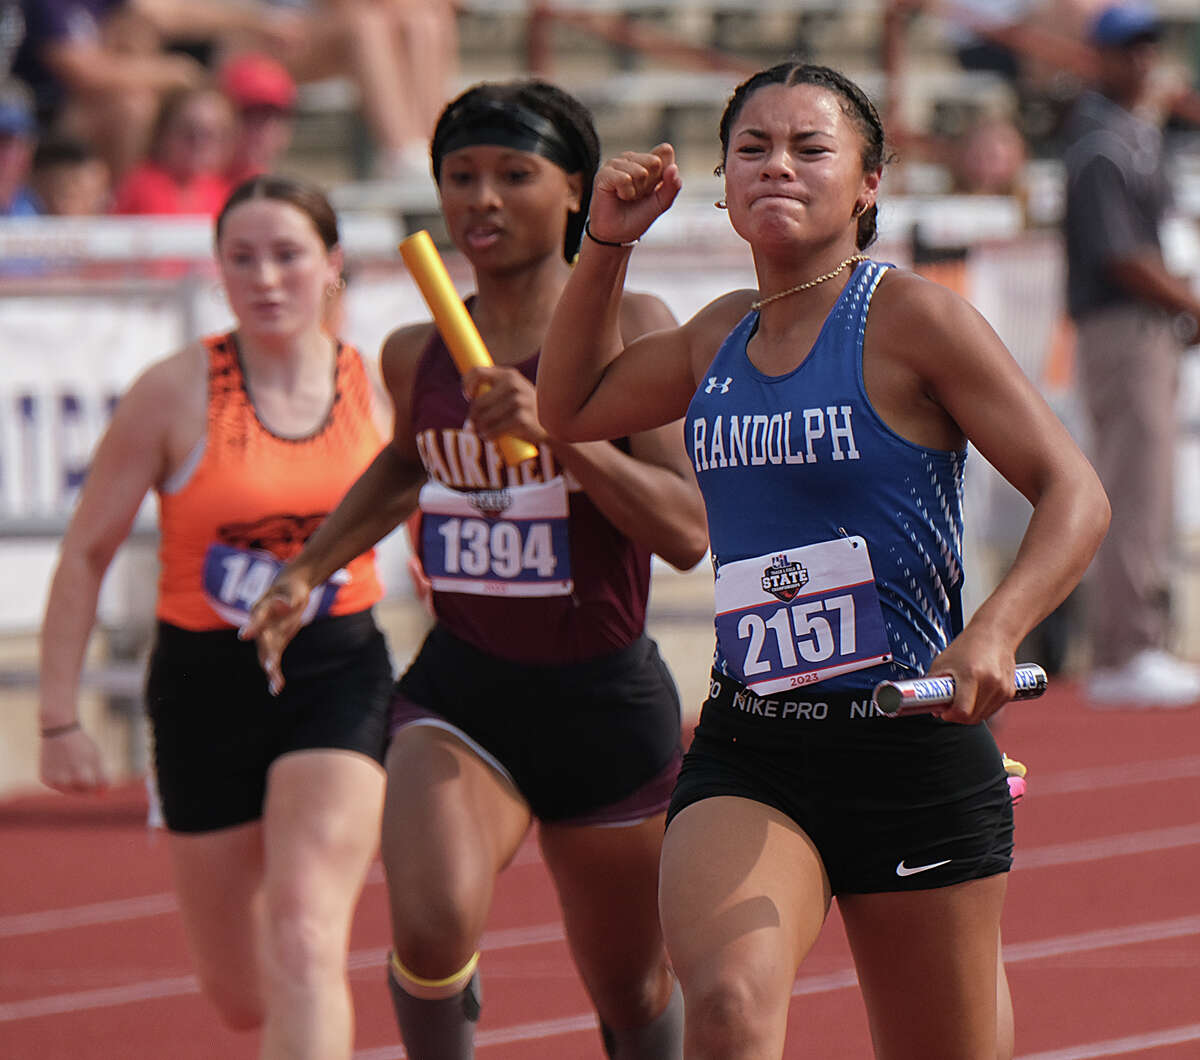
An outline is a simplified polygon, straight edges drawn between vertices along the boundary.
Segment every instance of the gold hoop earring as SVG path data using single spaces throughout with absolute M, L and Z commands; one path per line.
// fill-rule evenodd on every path
M 328 285 L 326 289 L 326 293 L 328 297 L 333 298 L 347 286 L 344 277 L 339 277 L 338 280 Z
M 727 203 L 725 199 L 721 199 L 714 202 L 715 207 L 720 210 L 727 210 Z
M 853 212 L 852 219 L 859 220 L 870 207 L 871 203 L 865 203 Z

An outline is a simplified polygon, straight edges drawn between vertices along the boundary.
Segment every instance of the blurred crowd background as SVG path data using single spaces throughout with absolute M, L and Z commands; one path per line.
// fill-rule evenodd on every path
M 885 174 L 877 257 L 921 269 L 974 300 L 1073 431 L 1085 432 L 1075 396 L 1072 329 L 1064 311 L 1061 235 L 1064 119 L 1094 71 L 1086 32 L 1100 0 L 74 0 L 0 0 L 0 682 L 0 793 L 33 783 L 33 681 L 37 626 L 56 547 L 95 441 L 118 395 L 149 360 L 229 321 L 210 263 L 210 218 L 232 186 L 254 172 L 277 171 L 312 179 L 328 190 L 341 216 L 349 267 L 339 327 L 368 355 L 392 326 L 427 314 L 394 249 L 399 238 L 425 226 L 443 243 L 426 142 L 443 103 L 476 80 L 536 75 L 557 81 L 593 107 L 606 154 L 673 141 L 684 173 L 684 195 L 633 257 L 631 283 L 661 295 L 681 318 L 732 285 L 754 286 L 748 255 L 712 202 L 719 198 L 717 121 L 732 88 L 749 72 L 787 57 L 837 66 L 868 89 L 883 114 L 895 155 Z M 1176 203 L 1163 236 L 1168 264 L 1182 276 L 1200 275 L 1200 10 L 1194 0 L 1159 0 L 1163 61 L 1157 95 Z M 138 664 L 150 631 L 155 560 L 150 529 L 133 539 L 109 578 L 91 674 L 93 716 L 110 719 L 111 752 L 132 771 L 140 769 Z M 702 675 L 711 645 L 709 571 L 704 563 L 690 576 L 657 575 L 652 618 L 678 675 Z M 978 460 L 967 478 L 977 600 L 1016 546 L 1029 509 Z M 1200 607 L 1188 574 L 1200 552 L 1194 490 L 1180 489 L 1178 650 L 1200 655 Z M 1073 598 L 1040 631 L 1029 652 L 1060 673 L 1086 666 L 1075 631 L 1082 602 Z M 411 599 L 402 534 L 384 547 L 397 663 L 423 618 Z M 1200 393 L 1189 363 L 1180 378 L 1181 483 L 1200 473 Z M 466 282 L 462 266 L 445 246 L 452 277 Z
M 738 77 L 786 56 L 835 65 L 874 92 L 899 153 L 890 192 L 1008 194 L 1021 196 L 1037 224 L 1053 221 L 1054 204 L 1036 163 L 1058 158 L 1063 117 L 1089 77 L 1086 27 L 1104 3 L 1090 0 L 520 0 L 0 0 L 0 134 L 3 138 L 0 215 L 204 214 L 229 183 L 263 169 L 289 170 L 329 185 L 400 184 L 391 206 L 429 187 L 427 139 L 440 108 L 455 92 L 480 79 L 538 74 L 560 82 L 593 106 L 607 147 L 614 151 L 670 139 L 679 145 L 686 172 L 708 173 L 715 161 L 715 119 Z M 1179 95 L 1200 80 L 1200 11 L 1188 0 L 1161 0 L 1154 6 L 1166 29 L 1162 99 L 1173 112 L 1167 128 L 1185 138 L 1197 128 L 1196 100 Z

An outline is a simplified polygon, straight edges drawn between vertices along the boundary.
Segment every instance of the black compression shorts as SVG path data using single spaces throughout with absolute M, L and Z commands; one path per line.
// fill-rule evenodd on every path
M 645 818 L 666 809 L 679 763 L 681 711 L 676 686 L 653 641 L 644 635 L 619 651 L 595 659 L 558 665 L 512 663 L 481 651 L 436 625 L 397 687 L 392 720 L 393 731 L 412 724 L 441 724 L 459 732 L 510 779 L 541 821 L 569 824 L 623 823 Z
M 963 726 L 927 716 L 889 717 L 870 707 L 870 693 L 822 695 L 817 687 L 803 691 L 804 700 L 754 697 L 724 675 L 714 674 L 710 696 L 703 706 L 694 741 L 687 752 L 669 812 L 669 819 L 691 804 L 716 796 L 739 796 L 772 806 L 792 819 L 815 843 L 835 893 L 872 893 L 933 888 L 1006 872 L 1011 867 L 1013 844 L 1012 804 L 1002 759 L 989 730 L 983 725 Z
M 235 630 L 193 632 L 159 622 L 147 682 L 146 701 L 154 738 L 154 759 L 164 818 L 171 831 L 195 833 L 224 828 L 258 819 L 262 814 L 268 771 L 275 759 L 290 752 L 315 749 L 350 750 L 383 762 L 393 672 L 384 639 L 370 611 L 320 620 L 301 629 L 282 656 L 285 685 L 279 697 L 270 696 L 254 643 L 239 641 Z

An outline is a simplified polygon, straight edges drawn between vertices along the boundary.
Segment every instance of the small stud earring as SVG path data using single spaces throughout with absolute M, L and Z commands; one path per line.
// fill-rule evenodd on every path
M 721 199 L 714 202 L 714 206 L 718 209 L 723 210 L 727 210 L 727 204 L 725 199 Z

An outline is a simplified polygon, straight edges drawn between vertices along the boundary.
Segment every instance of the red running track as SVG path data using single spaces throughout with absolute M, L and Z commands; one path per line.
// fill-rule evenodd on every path
M 1030 792 L 1017 810 L 1017 856 L 1006 910 L 1005 949 L 1017 1016 L 1017 1055 L 1024 1060 L 1087 1060 L 1098 1056 L 1196 1060 L 1200 1052 L 1200 711 L 1092 712 L 1066 681 L 1039 702 L 1012 706 L 997 731 L 1001 747 L 1030 766 Z M 197 991 L 188 965 L 171 891 L 163 843 L 144 827 L 144 795 L 136 785 L 90 800 L 40 794 L 0 803 L 0 1060 L 248 1060 L 255 1055 L 253 1040 L 223 1030 Z M 501 878 L 484 948 L 484 1011 L 477 1040 L 479 1060 L 604 1060 L 594 1021 L 566 949 L 548 877 L 531 842 Z M 866 1058 L 871 1055 L 864 1015 L 836 911 L 796 982 L 786 1057 Z M 384 892 L 376 866 L 356 916 L 351 963 L 358 1022 L 356 1060 L 401 1058 L 381 972 L 387 936 Z

